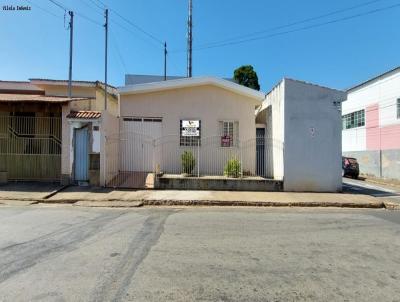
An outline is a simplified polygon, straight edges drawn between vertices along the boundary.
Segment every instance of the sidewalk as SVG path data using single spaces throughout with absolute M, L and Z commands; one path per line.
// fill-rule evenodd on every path
M 241 192 L 219 191 L 189 191 L 167 190 L 140 190 L 136 191 L 118 190 L 99 188 L 88 191 L 88 188 L 70 187 L 49 198 L 44 202 L 49 203 L 73 203 L 78 206 L 103 206 L 116 207 L 148 205 L 179 206 L 199 205 L 204 206 L 284 206 L 315 207 L 340 207 L 363 208 L 384 208 L 384 203 L 377 198 L 368 195 L 336 193 L 301 193 L 279 192 Z
M 61 188 L 54 186 L 22 186 L 23 191 L 18 191 L 18 185 L 7 185 L 7 190 L 4 190 L 5 186 L 0 186 L 0 204 L 7 205 L 25 205 L 42 203 L 65 204 L 72 204 L 76 206 L 103 207 L 128 207 L 151 206 L 248 206 L 271 207 L 336 207 L 359 208 L 386 208 L 385 200 L 364 194 L 344 193 L 303 193 L 281 192 L 247 192 L 213 191 L 159 190 L 118 190 L 103 188 L 95 188 L 71 186 L 63 189 L 55 194 L 55 190 Z
M 0 201 L 10 200 L 29 201 L 40 201 L 52 194 L 54 194 L 63 187 L 59 184 L 55 183 L 27 182 L 11 182 L 6 184 L 0 185 Z

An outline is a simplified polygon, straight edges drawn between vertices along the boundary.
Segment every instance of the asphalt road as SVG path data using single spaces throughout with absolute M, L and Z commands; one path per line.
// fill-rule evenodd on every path
M 386 185 L 376 184 L 368 182 L 358 179 L 357 180 L 348 178 L 343 178 L 343 192 L 350 192 L 356 194 L 365 194 L 373 196 L 378 198 L 382 198 L 396 202 L 400 203 L 400 190 L 396 187 Z
M 1 206 L 0 211 L 0 301 L 368 301 L 400 301 L 400 212 L 381 210 L 227 208 L 183 208 L 101 209 L 66 206 L 51 206 L 9 207 Z

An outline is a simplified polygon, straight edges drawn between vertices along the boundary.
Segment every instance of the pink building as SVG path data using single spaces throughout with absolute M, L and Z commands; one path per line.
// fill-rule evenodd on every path
M 343 155 L 357 158 L 360 164 L 360 173 L 367 174 L 387 178 L 400 179 L 400 66 L 349 89 L 347 99 L 342 105 L 342 119 L 343 123 L 342 142 L 342 147 Z

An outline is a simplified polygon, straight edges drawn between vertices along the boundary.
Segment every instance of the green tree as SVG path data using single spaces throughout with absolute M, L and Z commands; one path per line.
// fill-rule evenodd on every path
M 258 77 L 256 72 L 253 67 L 254 66 L 248 65 L 243 65 L 235 70 L 234 73 L 234 80 L 239 84 L 259 91 L 260 90 L 260 86 L 258 81 Z

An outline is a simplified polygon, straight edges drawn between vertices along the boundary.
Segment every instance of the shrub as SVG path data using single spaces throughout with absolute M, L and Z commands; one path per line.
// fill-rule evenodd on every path
M 182 155 L 181 156 L 182 169 L 183 173 L 188 174 L 192 174 L 193 171 L 196 163 L 196 161 L 191 151 L 184 151 Z
M 239 160 L 235 159 L 229 159 L 224 168 L 224 175 L 228 177 L 232 177 L 236 178 L 240 176 L 241 166 L 241 164 Z

